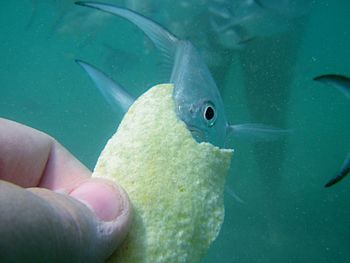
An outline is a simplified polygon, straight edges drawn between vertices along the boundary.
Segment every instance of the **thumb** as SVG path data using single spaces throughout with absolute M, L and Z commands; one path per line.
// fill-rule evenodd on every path
M 57 193 L 46 189 L 38 188 L 25 189 L 0 180 L 0 254 L 3 262 L 55 262 L 102 262 L 110 256 L 126 235 L 130 223 L 131 213 L 131 207 L 126 193 L 118 186 L 110 182 L 95 179 L 91 179 L 86 181 L 73 190 L 69 195 Z M 106 211 L 102 208 L 106 206 Z
M 92 248 L 84 250 L 94 251 L 95 255 L 105 259 L 111 255 L 124 239 L 127 234 L 131 220 L 131 207 L 129 199 L 125 191 L 118 185 L 108 180 L 94 178 L 83 183 L 74 189 L 69 195 L 70 196 L 84 204 L 90 211 L 85 213 L 87 222 L 92 221 L 87 226 L 91 224 L 96 235 L 91 244 Z M 90 215 L 92 211 L 94 216 Z

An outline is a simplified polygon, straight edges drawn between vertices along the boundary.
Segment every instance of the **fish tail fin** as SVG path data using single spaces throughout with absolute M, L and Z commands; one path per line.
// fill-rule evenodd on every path
M 120 107 L 125 113 L 134 101 L 131 95 L 126 91 L 118 84 L 101 71 L 92 65 L 80 60 L 75 60 L 87 73 L 96 86 L 103 96 L 112 107 L 117 110 L 120 110 Z

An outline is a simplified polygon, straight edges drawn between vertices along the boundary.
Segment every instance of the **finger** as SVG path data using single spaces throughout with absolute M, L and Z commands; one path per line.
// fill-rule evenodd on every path
M 8 181 L 24 187 L 32 187 L 39 186 L 54 190 L 62 188 L 70 191 L 90 177 L 91 172 L 54 139 L 48 135 L 44 133 L 21 124 L 8 120 L 0 118 L 0 179 Z
M 124 191 L 115 185 L 110 185 L 109 189 L 105 189 L 105 184 L 97 181 L 95 185 L 81 186 L 90 188 L 90 192 L 94 186 L 98 194 L 94 205 L 89 208 L 68 195 L 59 194 L 45 189 L 34 188 L 29 190 L 24 189 L 8 182 L 0 181 L 0 248 L 1 262 L 102 262 L 108 258 L 125 236 L 130 222 L 130 204 Z M 101 214 L 94 209 L 103 205 L 107 199 L 115 199 L 115 207 L 109 209 L 113 216 L 109 221 L 101 221 Z M 84 191 L 76 193 L 84 202 Z

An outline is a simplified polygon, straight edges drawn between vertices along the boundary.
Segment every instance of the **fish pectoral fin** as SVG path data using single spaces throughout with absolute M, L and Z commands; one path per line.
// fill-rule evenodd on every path
M 339 173 L 334 177 L 330 180 L 328 182 L 325 186 L 326 188 L 331 186 L 335 184 L 347 176 L 350 172 L 350 153 L 349 153 L 343 164 L 341 169 Z
M 87 73 L 96 86 L 103 96 L 112 107 L 118 112 L 121 108 L 125 113 L 134 101 L 131 95 L 127 92 L 118 84 L 101 71 L 92 65 L 80 60 L 75 60 Z
M 229 133 L 235 136 L 249 137 L 250 138 L 266 141 L 272 141 L 277 139 L 284 135 L 285 135 L 291 132 L 291 130 L 289 129 L 283 129 L 268 125 L 264 124 L 254 123 L 244 123 L 246 124 L 242 124 L 228 125 L 228 133 Z

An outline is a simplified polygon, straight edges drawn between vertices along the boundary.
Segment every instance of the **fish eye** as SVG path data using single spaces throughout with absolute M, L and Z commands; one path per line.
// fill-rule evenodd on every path
M 208 119 L 208 121 L 214 118 L 214 113 L 215 115 L 214 109 L 210 106 L 208 106 L 205 111 L 205 117 L 207 121 Z
M 216 113 L 215 106 L 211 103 L 206 103 L 206 105 L 204 107 L 203 113 L 203 117 L 207 125 L 210 127 L 214 125 L 216 118 Z

